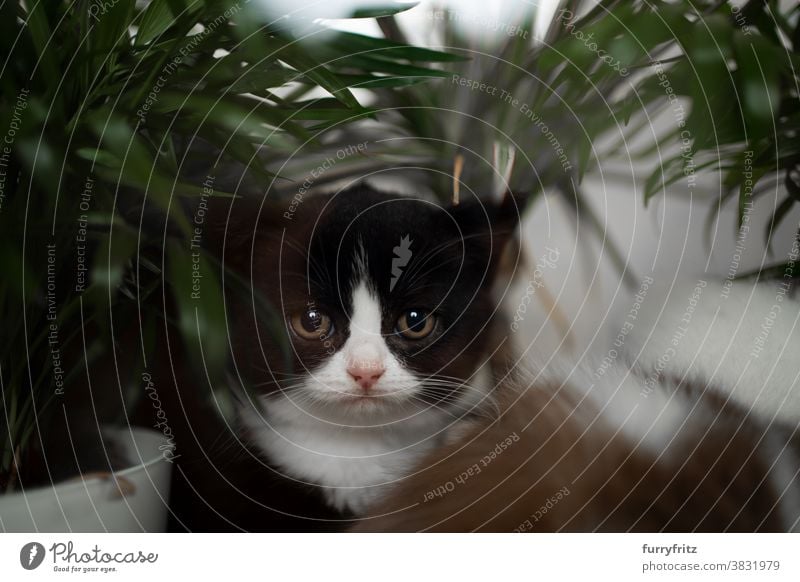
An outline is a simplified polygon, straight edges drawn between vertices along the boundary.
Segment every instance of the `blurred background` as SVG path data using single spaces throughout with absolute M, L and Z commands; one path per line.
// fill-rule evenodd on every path
M 711 59 L 730 59 L 736 32 L 744 39 L 764 35 L 794 54 L 787 77 L 780 84 L 789 101 L 797 101 L 797 6 L 792 2 L 654 2 L 645 6 L 636 2 L 497 2 L 424 0 L 395 15 L 396 28 L 371 20 L 342 19 L 353 7 L 353 2 L 326 2 L 325 26 L 378 37 L 387 32 L 414 44 L 469 55 L 473 64 L 458 69 L 459 77 L 487 84 L 488 89 L 470 89 L 447 80 L 422 89 L 442 95 L 434 102 L 440 122 L 430 125 L 454 140 L 441 151 L 467 150 L 482 141 L 484 159 L 472 166 L 484 181 L 463 177 L 468 187 L 489 190 L 485 181 L 504 169 L 495 167 L 493 138 L 511 141 L 520 151 L 510 181 L 514 188 L 540 194 L 525 214 L 522 241 L 530 266 L 507 292 L 506 309 L 512 315 L 525 303 L 524 325 L 514 326 L 519 348 L 532 347 L 544 359 L 553 354 L 606 353 L 642 285 L 652 278 L 650 303 L 658 309 L 676 285 L 681 291 L 699 278 L 720 282 L 786 262 L 800 225 L 800 208 L 784 201 L 793 200 L 778 165 L 746 177 L 752 166 L 739 159 L 729 175 L 724 170 L 731 145 L 743 152 L 765 134 L 777 135 L 779 104 L 765 97 L 752 106 L 763 110 L 749 121 L 746 101 L 750 83 L 735 75 L 747 71 L 730 61 L 728 80 L 716 75 L 704 76 L 701 48 L 712 51 Z M 552 142 L 501 93 L 507 91 L 522 103 L 536 99 L 543 86 L 580 99 L 545 105 L 542 117 L 564 147 L 577 151 L 576 142 L 591 139 L 592 157 L 579 181 L 580 203 L 550 171 Z M 532 67 L 524 56 L 551 57 L 542 47 L 553 44 L 566 67 L 585 67 L 584 92 L 570 91 Z M 601 35 L 609 40 L 606 49 L 630 66 L 631 75 L 610 80 L 603 70 L 588 61 Z M 742 229 L 739 196 L 730 190 L 748 180 L 758 184 L 758 203 L 748 210 L 747 224 Z M 691 140 L 692 177 L 669 180 L 675 157 L 688 152 L 684 138 Z M 418 193 L 420 177 L 387 179 L 385 171 L 369 179 L 409 193 Z M 302 8 L 288 3 L 269 3 L 275 17 L 316 13 L 316 3 Z M 594 8 L 597 20 L 614 21 L 619 30 L 602 30 L 602 26 L 568 26 Z M 713 109 L 718 101 L 726 101 L 744 126 L 739 134 L 725 135 L 730 121 L 723 108 Z M 778 92 L 764 87 L 770 72 L 754 70 L 754 93 Z M 548 248 L 559 250 L 557 264 L 536 271 L 536 261 L 549 254 Z M 638 50 L 663 63 L 664 79 L 653 66 L 645 71 Z M 545 283 L 545 292 L 530 300 L 529 283 L 532 278 Z M 648 75 L 657 78 L 661 95 L 648 94 Z M 691 66 L 669 72 L 670 62 L 684 58 Z M 681 120 L 690 123 L 687 135 L 675 130 Z M 795 119 L 796 106 L 781 108 Z M 695 123 L 700 116 L 711 116 L 709 124 Z M 639 95 L 633 107 L 626 102 L 632 93 Z M 796 128 L 788 130 L 787 139 L 797 140 Z M 564 36 L 575 46 L 553 43 Z M 452 160 L 447 158 L 440 171 L 447 173 Z M 661 171 L 669 177 L 651 183 Z M 705 132 L 695 145 L 695 131 Z M 617 58 L 607 68 L 613 73 Z

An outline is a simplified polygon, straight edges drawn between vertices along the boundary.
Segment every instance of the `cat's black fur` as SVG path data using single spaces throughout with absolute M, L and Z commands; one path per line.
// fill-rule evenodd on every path
M 475 354 L 485 354 L 492 337 L 492 323 L 498 308 L 490 293 L 500 253 L 516 228 L 523 198 L 507 195 L 500 205 L 471 199 L 456 205 L 446 205 L 378 191 L 364 184 L 333 195 L 310 198 L 302 202 L 294 213 L 287 214 L 288 202 L 269 203 L 257 210 L 248 202 L 234 202 L 233 221 L 228 221 L 223 263 L 251 281 L 254 288 L 283 314 L 304 309 L 312 302 L 332 315 L 336 332 L 329 339 L 333 346 L 321 342 L 293 346 L 290 369 L 283 367 L 284 358 L 275 342 L 268 341 L 269 329 L 260 330 L 249 306 L 230 303 L 231 313 L 236 330 L 234 357 L 242 362 L 242 367 L 255 373 L 251 379 L 262 383 L 271 380 L 269 372 L 298 372 L 312 370 L 346 340 L 354 276 L 354 260 L 363 244 L 369 276 L 382 305 L 388 310 L 383 331 L 390 349 L 414 371 L 423 375 L 443 374 L 466 379 L 480 363 Z M 440 319 L 438 329 L 426 339 L 410 343 L 392 332 L 397 313 L 410 306 L 434 306 Z M 392 290 L 391 286 L 394 249 L 404 237 L 410 237 L 412 256 Z
M 276 311 L 279 317 L 268 323 L 257 316 L 250 296 L 230 287 L 225 292 L 236 373 L 258 393 L 280 392 L 290 374 L 308 374 L 346 342 L 355 267 L 354 258 L 364 249 L 369 277 L 383 306 L 390 312 L 416 305 L 434 306 L 440 320 L 436 331 L 426 340 L 410 343 L 395 335 L 390 323 L 396 320 L 396 313 L 386 313 L 384 335 L 391 351 L 418 375 L 468 378 L 492 353 L 499 362 L 503 340 L 496 334 L 497 306 L 490 293 L 500 254 L 516 229 L 524 198 L 507 194 L 501 203 L 473 199 L 446 205 L 378 191 L 363 183 L 340 193 L 306 198 L 289 213 L 290 201 L 218 200 L 211 205 L 204 235 L 208 248 L 230 272 L 235 273 Z M 168 416 L 178 424 L 178 453 L 173 489 L 174 530 L 257 530 L 262 531 L 342 529 L 350 516 L 327 509 L 312 486 L 300 485 L 284 477 L 250 444 L 251 435 L 237 427 L 226 427 L 185 382 L 192 374 L 186 370 L 176 372 L 174 363 L 164 363 L 165 375 L 174 377 L 179 402 L 171 402 Z M 312 304 L 330 313 L 337 331 L 324 342 L 294 342 L 285 317 Z M 412 255 L 392 289 L 394 249 L 404 237 L 410 238 Z M 425 394 L 433 406 L 446 406 L 455 393 Z

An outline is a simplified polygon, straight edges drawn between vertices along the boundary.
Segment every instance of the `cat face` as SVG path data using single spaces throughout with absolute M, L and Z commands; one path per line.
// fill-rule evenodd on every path
M 377 416 L 390 411 L 456 406 L 476 387 L 473 375 L 489 354 L 496 309 L 489 292 L 501 250 L 516 225 L 519 209 L 510 195 L 498 206 L 484 206 L 474 199 L 449 208 L 427 201 L 383 193 L 363 185 L 337 194 L 307 199 L 291 214 L 279 206 L 262 209 L 260 218 L 249 218 L 254 234 L 229 247 L 225 260 L 251 279 L 253 285 L 277 311 L 273 330 L 257 323 L 252 307 L 239 303 L 230 307 L 235 321 L 235 357 L 239 368 L 248 370 L 250 379 L 264 394 L 293 400 L 300 408 L 341 412 L 345 416 Z M 283 350 L 273 338 L 276 331 L 285 339 Z

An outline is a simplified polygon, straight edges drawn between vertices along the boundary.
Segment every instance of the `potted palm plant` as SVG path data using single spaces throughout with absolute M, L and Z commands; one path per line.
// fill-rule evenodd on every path
M 587 194 L 584 178 L 598 169 L 623 168 L 626 186 L 633 180 L 646 205 L 661 195 L 700 200 L 716 211 L 732 205 L 738 209 L 738 222 L 726 226 L 737 234 L 754 203 L 769 216 L 763 235 L 768 246 L 779 226 L 796 207 L 800 187 L 796 138 L 799 129 L 798 54 L 800 47 L 800 14 L 795 3 L 771 1 L 601 1 L 565 0 L 531 9 L 521 18 L 458 14 L 458 8 L 427 7 L 433 45 L 469 58 L 449 66 L 450 78 L 385 94 L 377 105 L 394 112 L 390 131 L 406 137 L 403 150 L 382 142 L 395 156 L 391 169 L 413 168 L 415 184 L 427 186 L 432 192 L 449 192 L 452 169 L 464 168 L 459 178 L 481 193 L 504 188 L 557 197 L 574 221 L 581 245 L 602 241 L 603 259 L 613 264 L 630 292 L 638 289 L 639 277 L 607 231 L 609 219 L 599 215 Z M 792 261 L 775 259 L 775 263 L 736 276 L 784 277 L 798 274 Z M 402 41 L 411 31 L 401 15 L 382 27 L 388 38 Z M 544 309 L 567 338 L 569 325 L 552 300 Z M 389 169 L 380 156 L 373 157 L 370 172 Z M 717 212 L 707 215 L 707 232 L 713 233 Z M 479 27 L 480 34 L 464 30 L 464 22 Z M 549 296 L 545 289 L 536 297 L 547 304 Z M 711 185 L 703 190 L 695 185 L 701 178 Z M 790 251 L 792 241 L 781 241 L 781 250 Z
M 182 332 L 186 351 L 202 359 L 207 383 L 223 410 L 227 343 L 218 276 L 194 241 L 208 197 L 231 197 L 247 189 L 242 177 L 264 184 L 286 178 L 268 169 L 265 158 L 287 156 L 298 148 L 323 148 L 329 132 L 375 114 L 353 94 L 353 88 L 378 92 L 444 75 L 431 64 L 459 57 L 356 34 L 335 33 L 316 39 L 319 28 L 305 28 L 304 37 L 267 19 L 258 2 L 160 0 L 119 2 L 6 2 L 0 7 L 3 53 L 1 112 L 3 142 L 0 148 L 0 258 L 4 271 L 0 289 L 4 318 L 0 344 L 0 434 L 0 530 L 156 530 L 165 527 L 170 463 L 178 454 L 157 388 L 150 379 L 153 328 L 163 324 Z M 131 427 L 130 410 L 143 400 L 153 404 L 149 430 Z M 353 14 L 369 18 L 391 15 L 397 6 Z M 165 293 L 164 302 L 149 301 L 159 289 Z M 203 274 L 203 294 L 192 288 Z
M 798 130 L 798 56 L 800 29 L 797 5 L 785 2 L 654 1 L 650 2 L 606 0 L 601 2 L 561 1 L 552 13 L 529 12 L 521 22 L 486 21 L 484 31 L 500 29 L 493 42 L 479 42 L 480 35 L 467 34 L 457 25 L 468 18 L 434 10 L 430 19 L 440 45 L 469 58 L 450 67 L 450 79 L 386 94 L 382 105 L 395 111 L 399 128 L 419 139 L 412 162 L 445 171 L 420 174 L 420 179 L 436 182 L 436 191 L 449 191 L 448 171 L 459 153 L 490 161 L 497 159 L 498 148 L 517 150 L 516 162 L 508 178 L 511 189 L 559 192 L 594 224 L 581 187 L 582 178 L 601 161 L 650 162 L 642 191 L 646 203 L 659 194 L 678 194 L 688 173 L 721 174 L 720 205 L 734 199 L 741 210 L 746 201 L 761 197 L 778 182 L 783 188 L 767 233 L 771 233 L 798 200 L 798 158 L 793 139 Z M 491 190 L 497 177 L 480 169 L 480 164 L 467 164 L 462 177 L 479 190 Z M 403 39 L 406 35 L 401 24 L 383 27 L 392 39 Z M 654 135 L 631 147 L 625 147 L 645 131 Z M 659 114 L 669 117 L 667 124 L 653 121 Z M 654 154 L 660 149 L 669 156 L 659 161 Z M 752 173 L 742 173 L 747 156 Z M 615 250 L 612 259 L 625 266 Z M 535 25 L 544 16 L 547 26 Z M 536 29 L 545 31 L 538 39 Z
M 507 26 L 503 43 L 487 46 L 457 29 L 458 17 L 429 18 L 437 37 L 433 49 L 409 46 L 395 8 L 376 8 L 353 15 L 378 19 L 384 38 L 287 26 L 287 19 L 265 15 L 262 2 L 159 0 L 118 2 L 4 3 L 0 9 L 0 39 L 7 57 L 2 70 L 0 169 L 0 260 L 5 272 L 0 287 L 4 330 L 0 337 L 0 385 L 2 392 L 0 479 L 0 527 L 9 528 L 10 508 L 31 516 L 20 488 L 101 471 L 96 484 L 134 519 L 114 529 L 157 529 L 164 515 L 149 520 L 132 510 L 131 484 L 141 495 L 146 487 L 130 474 L 102 481 L 120 451 L 108 449 L 98 424 L 123 426 L 115 440 L 147 478 L 178 454 L 151 375 L 156 330 L 163 325 L 181 332 L 185 350 L 202 365 L 202 391 L 222 414 L 231 407 L 226 385 L 228 346 L 217 263 L 192 243 L 209 197 L 231 197 L 254 191 L 290 198 L 304 188 L 301 177 L 336 151 L 351 151 L 313 186 L 376 172 L 401 172 L 432 193 L 450 196 L 453 172 L 479 192 L 503 188 L 555 192 L 603 239 L 604 227 L 588 205 L 580 182 L 599 160 L 614 159 L 623 144 L 646 128 L 653 113 L 683 111 L 684 118 L 662 126 L 645 146 L 623 154 L 648 161 L 664 146 L 675 153 L 666 162 L 655 164 L 643 189 L 645 199 L 677 192 L 688 172 L 720 174 L 720 204 L 737 199 L 740 211 L 778 182 L 783 185 L 766 237 L 800 198 L 796 138 L 800 123 L 797 76 L 800 23 L 797 7 L 774 2 L 562 0 L 547 27 L 536 27 L 537 12 Z M 152 403 L 151 435 L 128 430 L 130 408 L 145 398 Z M 59 459 L 43 458 L 44 443 L 67 433 Z M 606 247 L 627 282 L 636 286 L 621 252 Z M 162 508 L 167 488 L 156 483 L 151 498 Z M 758 271 L 785 275 L 788 265 Z M 67 516 L 57 495 L 52 507 Z M 113 379 L 99 388 L 93 378 Z M 368 156 L 355 145 L 369 142 Z M 90 491 L 84 479 L 74 491 Z M 271 318 L 269 305 L 259 316 Z

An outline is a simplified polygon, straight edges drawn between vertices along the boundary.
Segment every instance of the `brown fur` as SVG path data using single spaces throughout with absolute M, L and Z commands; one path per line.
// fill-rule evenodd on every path
M 770 467 L 782 449 L 764 446 L 766 431 L 755 422 L 722 413 L 718 418 L 716 403 L 702 398 L 687 406 L 687 421 L 659 457 L 633 442 L 609 423 L 588 400 L 580 402 L 567 390 L 543 386 L 532 386 L 506 396 L 501 417 L 474 429 L 456 443 L 430 456 L 368 517 L 353 528 L 360 532 L 395 531 L 681 531 L 784 531 L 793 524 L 782 521 L 777 511 L 783 501 L 770 482 Z M 514 433 L 520 438 L 485 464 L 487 453 Z M 465 471 L 477 465 L 480 471 L 465 477 Z M 784 444 L 771 430 L 770 438 Z

